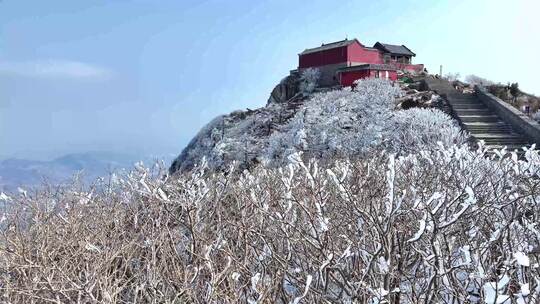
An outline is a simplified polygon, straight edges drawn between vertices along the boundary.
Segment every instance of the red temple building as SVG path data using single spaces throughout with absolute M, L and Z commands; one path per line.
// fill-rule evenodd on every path
M 308 49 L 299 54 L 299 71 L 308 68 L 316 68 L 320 70 L 321 76 L 319 83 L 322 86 L 331 86 L 335 85 L 350 86 L 357 80 L 363 78 L 384 78 L 392 80 L 396 80 L 398 70 L 416 73 L 423 71 L 424 67 L 422 64 L 412 64 L 412 59 L 416 54 L 404 45 L 395 45 L 385 44 L 377 42 L 373 47 L 367 47 L 362 44 L 356 39 L 350 40 L 346 39 L 341 41 L 325 44 L 323 44 L 319 47 Z

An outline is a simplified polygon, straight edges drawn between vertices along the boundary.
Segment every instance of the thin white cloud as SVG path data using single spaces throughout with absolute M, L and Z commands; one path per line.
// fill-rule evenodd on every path
M 14 62 L 0 62 L 0 74 L 26 77 L 41 78 L 57 78 L 80 79 L 89 79 L 100 80 L 110 78 L 112 75 L 112 71 L 106 68 L 82 62 L 63 60 L 44 60 L 40 61 Z

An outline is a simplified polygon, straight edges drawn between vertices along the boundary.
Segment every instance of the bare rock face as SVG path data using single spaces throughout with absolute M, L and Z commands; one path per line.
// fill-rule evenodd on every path
M 267 102 L 267 105 L 273 103 L 285 103 L 299 93 L 299 86 L 300 78 L 297 72 L 293 72 L 282 80 L 281 82 L 274 87 Z

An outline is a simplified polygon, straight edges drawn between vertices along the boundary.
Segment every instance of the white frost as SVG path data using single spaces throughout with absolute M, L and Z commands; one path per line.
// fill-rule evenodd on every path
M 6 201 L 6 202 L 12 199 L 3 192 L 0 192 L 0 201 Z
M 293 300 L 292 304 L 296 304 L 300 303 L 300 299 L 301 301 L 307 294 L 309 290 L 312 280 L 312 276 L 310 275 L 308 275 L 306 279 L 306 282 L 305 289 L 302 295 L 298 297 L 297 297 Z
M 514 257 L 517 263 L 522 266 L 529 267 L 530 265 L 529 257 L 526 254 L 522 252 L 518 251 L 519 252 L 514 253 Z
M 505 286 L 509 283 L 510 279 L 507 275 L 503 275 L 497 282 L 488 282 L 483 285 L 483 289 L 484 293 L 485 301 L 486 304 L 495 304 L 510 303 L 511 301 L 510 296 L 504 294 Z
M 256 273 L 253 277 L 252 275 L 251 282 L 251 287 L 253 290 L 257 290 L 257 285 L 260 279 L 261 274 L 260 273 Z
M 406 241 L 408 242 L 414 242 L 418 240 L 423 234 L 426 228 L 427 212 L 424 212 L 424 214 L 422 218 L 419 222 L 419 229 L 412 238 Z
M 85 248 L 86 250 L 94 252 L 101 253 L 101 251 L 99 247 L 95 245 L 88 243 L 86 243 Z

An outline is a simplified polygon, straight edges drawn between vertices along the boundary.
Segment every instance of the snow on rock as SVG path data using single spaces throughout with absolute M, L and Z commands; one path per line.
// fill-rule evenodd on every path
M 285 102 L 269 102 L 265 107 L 253 110 L 239 111 L 217 117 L 201 129 L 170 167 L 171 173 L 190 170 L 205 158 L 209 167 L 216 169 L 225 168 L 232 162 L 237 162 L 241 167 L 246 168 L 257 163 L 264 163 L 270 165 L 282 165 L 290 162 L 290 156 L 301 152 L 306 157 L 327 160 L 343 157 L 362 157 L 375 150 L 385 149 L 397 153 L 407 153 L 432 147 L 439 140 L 446 146 L 463 143 L 465 139 L 455 121 L 441 111 L 434 109 L 422 109 L 396 110 L 396 98 L 403 94 L 402 90 L 388 81 L 380 79 L 368 79 L 359 81 L 354 91 L 349 88 L 321 91 L 313 93 L 301 92 Z

